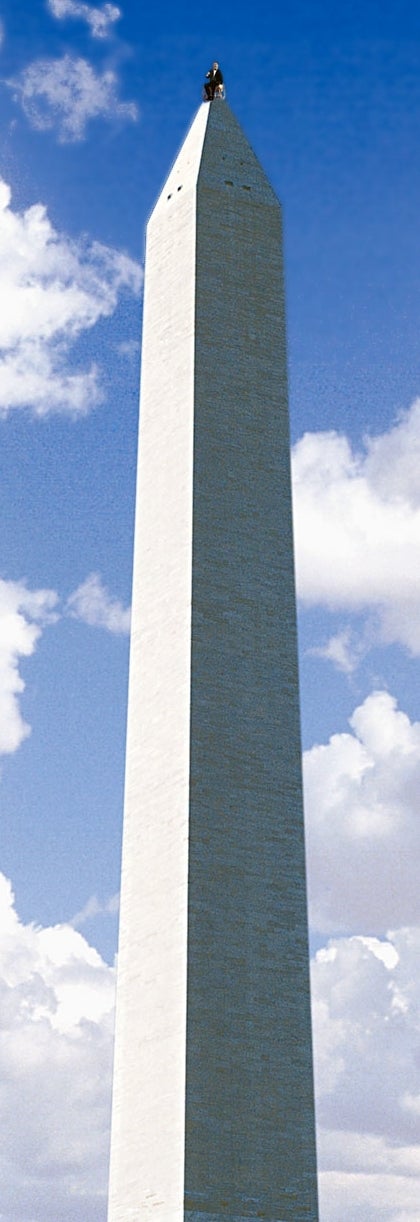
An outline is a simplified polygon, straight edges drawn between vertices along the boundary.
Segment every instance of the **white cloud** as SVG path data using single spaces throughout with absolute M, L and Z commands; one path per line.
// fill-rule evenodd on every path
M 420 1175 L 414 1175 L 409 1169 L 393 1175 L 389 1169 L 396 1157 L 393 1148 L 384 1151 L 388 1158 L 388 1169 L 377 1175 L 370 1173 L 365 1175 L 349 1173 L 324 1172 L 320 1174 L 320 1214 L 321 1222 L 364 1222 L 420 1222 L 419 1204 L 420 1194 Z
M 116 349 L 119 356 L 128 358 L 129 359 L 138 359 L 140 352 L 140 342 L 137 340 L 132 339 L 132 340 L 123 341 L 118 344 Z
M 1 1212 L 5 1222 L 30 1222 L 35 1218 L 50 1222 L 97 1222 L 105 1215 L 107 1177 L 114 993 L 114 973 L 79 933 L 65 925 L 45 929 L 21 923 L 16 913 L 9 882 L 0 874 L 0 1120 L 2 1135 L 0 1154 Z
M 420 1180 L 420 1069 L 419 1057 L 420 1015 L 420 929 L 403 929 L 383 940 L 359 937 L 334 940 L 316 955 L 312 973 L 315 1065 L 322 1222 L 354 1222 L 355 1217 L 367 1222 L 419 1222 Z
M 100 7 L 93 7 L 79 0 L 48 0 L 48 6 L 52 14 L 56 19 L 63 20 L 67 18 L 85 21 L 89 26 L 92 36 L 101 39 L 109 36 L 113 25 L 121 16 L 121 10 L 113 4 L 107 2 Z
M 19 701 L 25 687 L 19 668 L 20 659 L 33 655 L 45 624 L 54 620 L 57 596 L 52 590 L 43 590 L 31 591 L 22 583 L 0 580 L 0 754 L 14 753 L 31 731 L 22 714 Z
M 351 732 L 334 734 L 327 745 L 316 745 L 304 754 L 304 777 L 311 922 L 315 928 L 328 932 L 381 931 L 404 924 L 420 924 L 420 891 L 418 883 L 418 864 L 420 857 L 420 722 L 411 723 L 406 714 L 398 710 L 396 701 L 387 691 L 378 691 L 369 696 L 355 711 L 350 719 Z
M 306 652 L 312 655 L 324 658 L 333 662 L 336 668 L 345 674 L 349 675 L 353 673 L 359 664 L 361 656 L 364 651 L 364 647 L 362 643 L 351 630 L 348 626 L 332 636 L 324 646 L 313 647 Z
M 376 636 L 385 642 L 401 642 L 412 654 L 420 655 L 420 568 L 418 562 L 420 543 L 420 490 L 418 476 L 420 453 L 420 402 L 419 398 L 391 429 L 376 437 L 366 439 L 363 451 L 353 451 L 347 438 L 334 432 L 304 435 L 294 448 L 293 458 L 296 555 L 298 593 L 305 605 L 324 605 L 331 610 L 351 612 L 367 611 L 376 618 Z M 333 643 L 330 643 L 328 656 L 332 657 Z
M 56 231 L 50 221 L 44 206 L 37 204 L 20 213 L 12 210 L 10 187 L 0 179 L 0 414 L 19 407 L 29 407 L 39 416 L 55 411 L 85 413 L 101 399 L 98 371 L 94 365 L 88 370 L 75 371 L 69 367 L 69 346 L 83 332 L 92 328 L 99 319 L 110 316 L 115 309 L 121 291 L 139 292 L 141 278 L 140 267 L 126 255 L 96 242 L 74 241 Z
M 111 69 L 98 74 L 87 60 L 67 54 L 61 58 L 36 60 L 23 71 L 20 76 L 7 82 L 14 92 L 15 99 L 20 102 L 31 125 L 39 131 L 56 130 L 60 143 L 73 143 L 84 139 L 87 122 L 100 118 L 112 121 L 116 119 L 135 121 L 138 116 L 137 106 L 132 102 L 121 102 L 118 97 L 118 78 Z
M 115 916 L 119 913 L 120 893 L 116 893 L 103 903 L 99 901 L 96 895 L 91 896 L 87 901 L 83 908 L 72 917 L 70 923 L 72 927 L 77 928 L 81 927 L 98 916 L 107 915 Z
M 60 618 L 59 599 L 55 592 L 49 589 L 29 590 L 24 582 L 7 581 L 0 578 L 0 755 L 14 753 L 28 736 L 31 730 L 23 715 L 20 702 L 25 686 L 20 670 L 22 660 L 31 656 L 35 651 L 45 625 L 54 623 Z M 70 614 L 88 624 L 102 627 L 115 634 L 130 632 L 130 611 L 108 593 L 97 574 L 92 574 L 74 593 L 68 601 L 66 609 Z M 108 905 L 96 907 L 95 911 L 113 911 L 114 896 Z M 96 898 L 91 903 L 98 905 Z
M 65 607 L 70 615 L 92 626 L 104 628 L 115 634 L 129 634 L 131 613 L 129 608 L 124 608 L 121 602 L 109 594 L 98 573 L 92 573 L 86 579 L 70 596 Z

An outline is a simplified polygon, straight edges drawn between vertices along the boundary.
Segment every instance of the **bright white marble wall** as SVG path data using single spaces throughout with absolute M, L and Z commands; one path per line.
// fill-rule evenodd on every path
M 109 1222 L 135 1222 L 148 1215 L 170 1222 L 183 1220 L 189 773 L 194 376 L 196 181 L 208 111 L 203 105 L 152 215 L 147 234 L 141 385 L 138 485 L 136 515 L 120 926 L 109 1211 Z M 181 172 L 182 192 L 176 190 Z

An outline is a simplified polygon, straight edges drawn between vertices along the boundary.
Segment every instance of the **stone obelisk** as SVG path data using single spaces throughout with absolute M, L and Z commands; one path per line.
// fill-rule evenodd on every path
M 137 494 L 111 1159 L 109 1221 L 212 1222 L 266 1219 L 275 1222 L 318 1222 L 317 1202 L 303 825 L 280 208 L 274 192 L 227 103 L 219 100 L 201 106 L 155 207 L 147 231 L 138 484 Z

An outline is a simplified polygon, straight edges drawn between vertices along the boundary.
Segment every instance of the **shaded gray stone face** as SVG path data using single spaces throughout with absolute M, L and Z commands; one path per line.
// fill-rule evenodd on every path
M 185 1199 L 189 1216 L 261 1217 L 289 1222 L 317 1222 L 317 1205 L 304 850 L 284 313 L 280 207 L 241 132 L 235 130 L 234 157 L 225 142 L 223 103 L 212 103 L 197 186 L 197 246 L 192 604 L 191 761 L 189 859 Z
M 261 1218 L 278 1222 L 318 1222 L 317 1203 L 304 853 L 280 209 L 274 193 L 227 104 L 217 101 L 200 109 L 151 216 L 147 235 L 138 482 L 136 515 L 109 1206 L 109 1222 L 232 1222 Z

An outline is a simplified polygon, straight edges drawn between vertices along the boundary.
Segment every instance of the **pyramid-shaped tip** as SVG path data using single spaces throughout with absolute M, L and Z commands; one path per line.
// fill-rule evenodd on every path
M 261 201 L 278 206 L 278 201 L 274 191 L 258 159 L 236 117 L 226 100 L 214 100 L 209 106 L 209 112 L 200 167 L 200 183 L 216 186 L 218 181 L 222 187 L 227 181 L 244 189 L 249 188 L 257 192 Z
M 160 212 L 177 192 L 182 190 L 184 194 L 190 188 L 196 188 L 201 161 L 204 139 L 211 108 L 208 103 L 202 103 L 195 116 L 156 203 L 152 216 Z
M 226 100 L 216 99 L 211 102 L 203 102 L 197 112 L 163 187 L 151 216 L 158 215 L 181 191 L 184 195 L 189 190 L 206 185 L 214 187 L 222 186 L 228 181 L 257 192 L 260 199 L 266 203 L 278 205 L 277 197 L 243 130 Z

